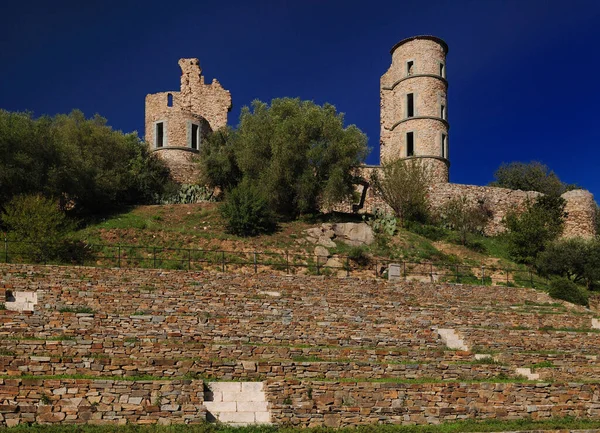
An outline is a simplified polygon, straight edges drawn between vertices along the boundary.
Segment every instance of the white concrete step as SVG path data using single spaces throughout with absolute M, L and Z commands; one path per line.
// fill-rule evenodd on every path
M 459 336 L 454 329 L 446 328 L 448 329 L 438 328 L 437 331 L 440 337 L 446 346 L 450 349 L 468 351 L 469 347 L 465 343 Z
M 255 424 L 271 424 L 271 416 L 264 392 L 262 382 L 207 382 L 206 385 L 209 390 L 205 394 L 205 405 L 210 419 L 210 414 L 216 420 L 234 426 L 239 426 Z

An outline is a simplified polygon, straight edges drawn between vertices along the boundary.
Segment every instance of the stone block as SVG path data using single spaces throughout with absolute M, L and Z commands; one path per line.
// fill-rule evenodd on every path
M 244 392 L 263 392 L 263 382 L 241 382 L 241 391 Z
M 221 412 L 217 414 L 217 418 L 220 422 L 229 423 L 253 423 L 255 420 L 255 414 L 252 412 Z
M 271 413 L 267 411 L 261 412 L 257 411 L 256 413 L 255 411 L 255 422 L 261 424 L 271 424 Z
M 208 411 L 212 413 L 221 412 L 234 412 L 238 410 L 236 401 L 228 402 L 213 402 L 205 401 L 204 405 Z
M 262 412 L 267 411 L 268 406 L 268 402 L 264 401 L 252 401 L 248 402 L 239 401 L 237 404 L 237 411 L 244 412 Z
M 237 393 L 241 392 L 241 382 L 210 382 L 206 384 L 213 393 L 219 392 L 224 393 Z
M 5 419 L 6 427 L 9 427 L 7 428 L 15 427 L 20 424 L 20 419 L 16 418 L 14 419 Z

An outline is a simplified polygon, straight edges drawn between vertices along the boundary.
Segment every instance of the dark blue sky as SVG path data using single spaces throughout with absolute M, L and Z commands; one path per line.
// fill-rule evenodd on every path
M 33 111 L 35 115 L 63 113 L 79 107 L 88 117 L 99 112 L 114 128 L 143 134 L 145 94 L 178 89 L 180 72 L 177 61 L 180 57 L 199 57 L 207 83 L 216 77 L 232 95 L 234 107 L 228 118 L 231 125 L 237 125 L 240 108 L 257 98 L 265 101 L 286 96 L 331 103 L 368 135 L 372 152 L 367 162 L 379 163 L 379 79 L 392 62 L 388 50 L 400 39 L 426 33 L 441 37 L 450 45 L 448 60 L 451 182 L 486 185 L 501 162 L 539 160 L 550 166 L 565 181 L 579 184 L 600 197 L 599 161 L 600 145 L 600 0 L 541 1 L 531 0 L 409 1 L 187 1 L 69 1 L 35 2 L 23 0 L 0 5 L 0 109 Z

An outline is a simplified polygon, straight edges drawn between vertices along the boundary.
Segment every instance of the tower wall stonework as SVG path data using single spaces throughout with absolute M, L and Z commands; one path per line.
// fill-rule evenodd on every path
M 182 71 L 180 91 L 163 92 L 147 95 L 145 103 L 145 139 L 151 150 L 158 152 L 159 156 L 166 162 L 171 171 L 171 178 L 180 183 L 197 183 L 200 173 L 195 160 L 203 138 L 210 132 L 226 126 L 227 122 L 227 115 L 231 108 L 231 97 L 230 92 L 224 89 L 215 78 L 211 84 L 205 84 L 198 59 L 179 59 L 179 65 Z M 163 137 L 162 146 L 157 146 L 156 127 L 157 123 L 163 123 Z M 196 149 L 192 148 L 192 125 L 197 125 L 199 133 Z
M 381 120 L 380 159 L 382 163 L 411 157 L 420 158 L 430 166 L 434 183 L 449 182 L 448 135 L 449 125 L 447 120 L 448 106 L 447 102 L 446 59 L 448 48 L 445 42 L 438 38 L 430 36 L 418 36 L 401 41 L 391 49 L 392 63 L 389 69 L 381 78 L 380 94 L 381 100 Z M 408 143 L 407 133 L 413 134 L 413 148 L 411 153 Z M 412 95 L 412 114 L 409 110 L 409 95 Z

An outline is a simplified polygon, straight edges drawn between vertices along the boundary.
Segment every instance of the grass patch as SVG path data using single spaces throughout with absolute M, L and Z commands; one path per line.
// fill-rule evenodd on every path
M 536 363 L 531 365 L 530 368 L 533 370 L 539 368 L 553 368 L 556 366 L 550 361 L 541 361 L 543 362 Z
M 94 314 L 95 312 L 91 307 L 85 306 L 74 306 L 72 307 L 62 307 L 57 310 L 61 313 L 79 313 Z
M 567 332 L 588 333 L 600 333 L 600 329 L 592 328 L 579 328 L 563 327 L 557 328 L 550 326 L 547 326 L 539 328 L 540 331 L 560 331 Z
M 445 423 L 438 425 L 373 425 L 339 428 L 340 429 L 323 427 L 309 428 L 266 426 L 233 427 L 221 424 L 176 425 L 166 426 L 147 426 L 127 425 L 123 426 L 97 425 L 34 425 L 30 426 L 20 425 L 10 429 L 10 432 L 21 433 L 145 433 L 272 433 L 295 433 L 299 432 L 308 433 L 447 433 L 470 432 L 490 432 L 539 430 L 588 430 L 600 428 L 600 420 L 567 417 L 541 420 L 524 419 L 516 420 L 491 420 L 477 421 L 471 420 Z M 283 403 L 291 404 L 291 400 Z

